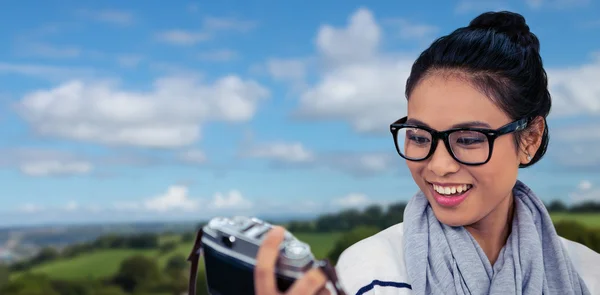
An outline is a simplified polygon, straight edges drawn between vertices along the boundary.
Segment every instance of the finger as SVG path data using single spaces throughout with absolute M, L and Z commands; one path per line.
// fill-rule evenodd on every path
M 279 255 L 279 246 L 283 240 L 284 233 L 284 229 L 275 225 L 267 234 L 257 253 L 256 260 L 256 265 L 254 273 L 255 291 L 256 295 L 270 295 L 279 293 L 276 287 L 275 274 L 275 267 L 277 259 Z
M 295 282 L 286 294 L 287 295 L 303 294 L 301 295 L 309 294 L 316 294 L 320 289 L 324 288 L 327 281 L 325 276 L 320 269 L 312 269 L 305 273 L 300 279 Z

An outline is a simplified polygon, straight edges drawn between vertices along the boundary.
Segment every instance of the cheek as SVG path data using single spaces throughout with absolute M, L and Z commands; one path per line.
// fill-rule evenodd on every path
M 422 190 L 426 189 L 426 185 L 423 179 L 423 172 L 426 167 L 426 161 L 420 162 L 406 161 L 406 164 L 415 182 L 419 187 Z
M 492 157 L 486 165 L 470 169 L 472 174 L 476 178 L 479 185 L 485 187 L 485 190 L 491 192 L 502 192 L 506 190 L 510 191 L 512 188 L 516 179 L 518 171 L 518 157 L 514 143 L 510 137 L 498 139 L 495 144 Z

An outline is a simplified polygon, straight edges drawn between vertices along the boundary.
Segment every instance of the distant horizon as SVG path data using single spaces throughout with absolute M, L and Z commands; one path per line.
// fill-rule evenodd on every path
M 291 221 L 302 221 L 313 220 L 325 214 L 333 214 L 352 209 L 362 211 L 372 205 L 380 205 L 384 211 L 390 204 L 407 203 L 407 201 L 399 201 L 393 202 L 376 204 L 376 203 L 366 205 L 362 208 L 356 207 L 342 207 L 328 211 L 310 213 L 282 214 L 275 214 L 271 213 L 270 217 L 264 214 L 226 214 L 214 215 L 213 217 L 192 219 L 193 218 L 178 219 L 148 219 L 105 221 L 100 220 L 94 221 L 64 221 L 57 223 L 48 222 L 44 223 L 26 224 L 14 224 L 10 225 L 0 224 L 0 230 L 16 228 L 36 228 L 69 226 L 77 227 L 134 224 L 199 224 L 208 221 L 214 217 L 232 217 L 238 215 L 257 217 L 266 220 L 284 223 Z M 568 208 L 590 202 L 600 205 L 600 201 L 592 200 L 586 200 L 576 203 L 568 204 L 559 199 L 553 199 L 544 202 L 547 207 L 554 201 L 560 201 Z M 148 217 L 155 218 L 157 217 Z
M 4 224 L 0 224 L 0 230 L 27 228 L 41 228 L 64 227 L 77 227 L 96 226 L 119 225 L 151 224 L 158 224 L 162 225 L 167 224 L 199 224 L 204 222 L 208 222 L 211 218 L 199 219 L 198 220 L 188 219 L 175 220 L 171 219 L 142 219 L 136 220 L 100 221 L 64 221 L 56 223 L 49 222 L 43 223 L 21 224 L 12 224 L 8 225 Z M 271 216 L 270 218 L 267 216 L 261 216 L 249 215 L 247 216 L 257 217 L 266 220 L 279 222 L 298 221 L 309 220 L 317 217 L 321 214 L 314 213 L 316 214 L 299 214 L 295 216 Z M 236 215 L 220 215 L 226 217 L 231 217 Z

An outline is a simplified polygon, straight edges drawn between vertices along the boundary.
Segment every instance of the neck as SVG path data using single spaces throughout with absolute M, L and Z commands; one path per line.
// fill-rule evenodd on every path
M 466 226 L 465 227 L 478 243 L 483 250 L 492 265 L 495 263 L 501 250 L 504 246 L 511 231 L 511 227 L 514 211 L 514 201 L 512 191 L 494 210 L 481 220 L 474 224 Z

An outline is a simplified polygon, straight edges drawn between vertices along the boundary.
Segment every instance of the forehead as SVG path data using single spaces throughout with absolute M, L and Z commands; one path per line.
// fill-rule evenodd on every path
M 415 88 L 411 94 L 408 101 L 408 117 L 412 119 L 416 119 L 425 123 L 431 127 L 438 130 L 443 130 L 462 123 L 475 121 L 484 122 L 495 128 L 499 128 L 509 122 L 510 118 L 487 96 L 471 84 L 467 78 L 455 75 L 432 74 L 425 77 Z

